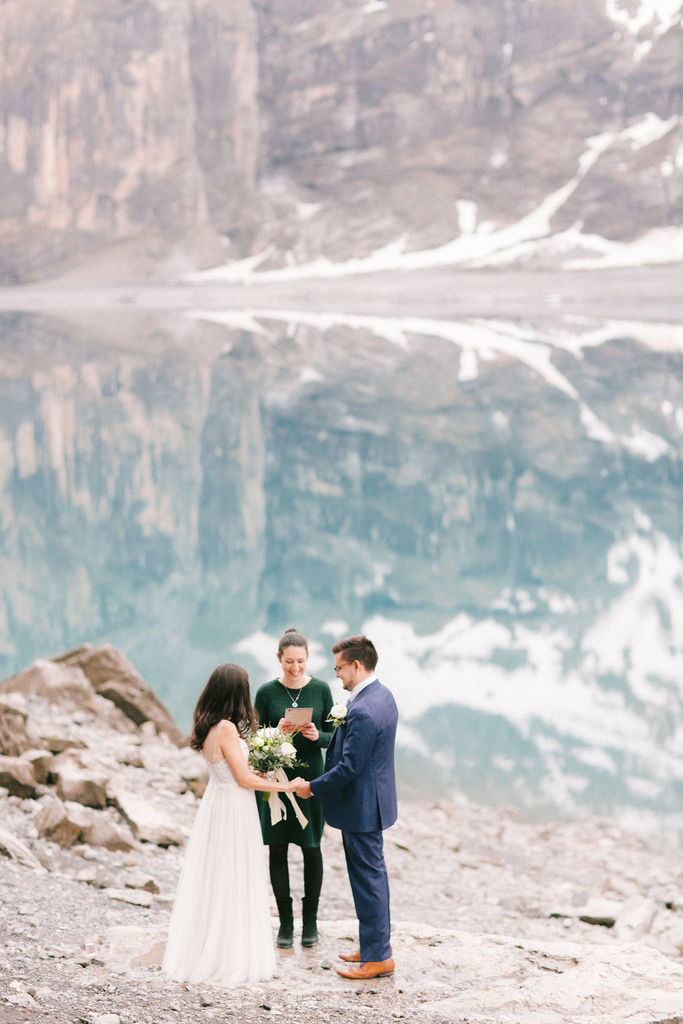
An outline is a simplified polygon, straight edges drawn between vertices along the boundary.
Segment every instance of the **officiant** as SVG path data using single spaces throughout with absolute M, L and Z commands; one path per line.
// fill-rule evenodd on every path
M 308 646 L 306 638 L 293 627 L 284 633 L 278 645 L 277 656 L 282 674 L 258 688 L 254 704 L 261 725 L 279 728 L 290 735 L 299 759 L 307 765 L 290 772 L 291 777 L 299 776 L 310 781 L 321 775 L 324 769 L 322 750 L 330 744 L 333 728 L 327 721 L 334 702 L 328 683 L 307 674 Z M 322 805 L 315 799 L 303 801 L 295 797 L 308 821 L 304 829 L 292 813 L 272 824 L 269 803 L 262 799 L 258 800 L 263 841 L 269 848 L 269 871 L 279 915 L 278 947 L 287 948 L 293 946 L 294 926 L 288 859 L 289 844 L 301 847 L 303 857 L 304 893 L 302 904 L 302 946 L 313 947 L 318 941 L 317 920 L 318 906 L 323 876 L 323 864 L 320 846 L 324 823 Z

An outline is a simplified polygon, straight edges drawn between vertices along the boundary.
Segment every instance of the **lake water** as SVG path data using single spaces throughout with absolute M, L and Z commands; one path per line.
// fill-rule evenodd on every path
M 310 669 L 335 684 L 329 645 L 341 634 L 366 631 L 380 650 L 380 677 L 394 689 L 401 711 L 399 766 L 404 791 L 438 794 L 454 789 L 486 802 L 513 804 L 534 815 L 606 813 L 638 828 L 677 830 L 683 819 L 683 599 L 680 442 L 683 424 L 680 329 L 664 324 L 564 319 L 545 323 L 247 313 L 163 314 L 118 311 L 2 315 L 0 403 L 0 676 L 86 641 L 115 643 L 139 669 L 185 728 L 210 669 L 226 659 L 244 663 L 255 686 L 276 674 L 276 639 L 294 625 L 311 639 Z

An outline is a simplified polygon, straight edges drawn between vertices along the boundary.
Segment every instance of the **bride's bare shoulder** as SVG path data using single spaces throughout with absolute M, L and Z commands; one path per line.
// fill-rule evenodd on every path
M 226 752 L 232 749 L 235 741 L 238 737 L 238 733 L 234 724 L 229 720 L 224 719 L 215 724 L 208 733 L 202 751 L 205 758 L 209 763 L 215 763 L 225 758 Z
M 232 738 L 238 735 L 238 731 L 234 723 L 227 719 L 222 719 L 215 727 L 216 734 L 218 738 Z
M 237 735 L 237 730 L 234 724 L 230 720 L 224 719 L 217 723 L 210 729 L 205 742 L 204 747 L 212 747 L 216 744 L 220 745 L 221 743 L 226 741 Z

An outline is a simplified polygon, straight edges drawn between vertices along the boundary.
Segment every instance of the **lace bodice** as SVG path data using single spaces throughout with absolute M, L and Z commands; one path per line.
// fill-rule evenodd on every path
M 225 786 L 231 785 L 237 787 L 238 785 L 227 762 L 222 758 L 215 762 L 207 762 L 210 777 L 216 785 Z M 248 754 L 248 747 L 246 741 L 240 739 L 240 744 L 246 760 Z

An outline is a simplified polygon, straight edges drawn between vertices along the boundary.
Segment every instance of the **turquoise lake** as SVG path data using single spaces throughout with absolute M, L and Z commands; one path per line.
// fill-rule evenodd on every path
M 288 626 L 297 626 L 311 641 L 310 669 L 335 685 L 330 644 L 342 634 L 366 631 L 380 650 L 379 676 L 395 691 L 401 712 L 398 759 L 403 791 L 434 796 L 457 790 L 485 803 L 514 805 L 531 815 L 607 814 L 639 829 L 680 832 L 683 820 L 683 586 L 681 515 L 682 356 L 681 331 L 669 325 L 565 318 L 556 322 L 456 321 L 231 312 L 188 315 L 108 311 L 97 314 L 0 314 L 0 676 L 84 642 L 111 642 L 122 650 L 160 695 L 184 729 L 209 671 L 224 660 L 246 665 L 255 687 L 277 673 L 276 640 Z

